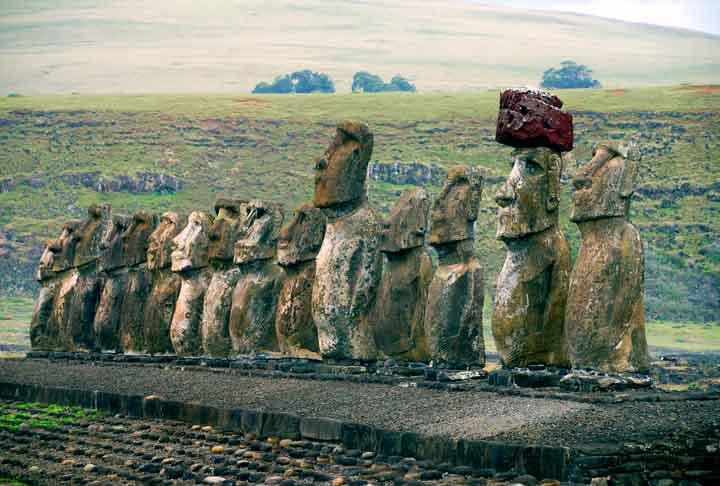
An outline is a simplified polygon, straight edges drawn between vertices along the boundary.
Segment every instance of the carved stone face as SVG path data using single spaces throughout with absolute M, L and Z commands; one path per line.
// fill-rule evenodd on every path
M 177 272 L 202 268 L 208 266 L 208 253 L 209 239 L 208 234 L 212 223 L 212 219 L 207 213 L 196 211 L 189 215 L 187 224 L 183 230 L 172 240 L 173 250 L 171 255 L 172 261 L 171 270 Z
M 513 160 L 511 173 L 496 195 L 495 200 L 499 206 L 497 234 L 498 239 L 514 239 L 538 232 L 557 224 L 562 162 L 560 154 L 548 148 L 541 147 L 535 148 L 519 149 L 513 152 Z
M 573 204 L 570 217 L 572 221 L 579 222 L 602 218 L 628 215 L 630 200 L 633 192 L 638 169 L 637 164 L 634 160 L 627 159 L 621 152 L 624 148 L 607 144 L 600 144 L 595 147 L 592 160 L 580 169 L 573 180 L 574 191 L 573 196 Z
M 107 227 L 101 243 L 101 252 L 99 261 L 100 269 L 107 271 L 124 265 L 123 258 L 123 242 L 122 235 L 130 224 L 130 220 L 127 216 L 119 215 L 113 215 L 110 223 Z
M 53 254 L 53 271 L 58 272 L 63 271 L 73 267 L 73 263 L 75 259 L 75 249 L 80 236 L 80 232 L 83 222 L 80 220 L 72 220 L 65 223 L 61 234 L 48 248 Z
M 209 252 L 209 260 L 233 261 L 234 244 L 245 228 L 244 223 L 246 201 L 226 199 L 218 199 L 215 205 L 216 216 L 209 234 L 210 241 Z
M 76 244 L 74 264 L 77 267 L 98 259 L 100 254 L 100 245 L 107 225 L 110 219 L 110 204 L 93 204 L 88 209 L 88 214 L 87 219 L 83 221 L 78 233 L 78 240 Z
M 474 238 L 474 225 L 477 220 L 482 190 L 482 177 L 477 171 L 465 166 L 456 166 L 449 169 L 446 181 L 441 192 L 435 201 L 432 212 L 432 227 L 430 238 L 430 244 L 440 244 Z
M 41 281 L 48 279 L 55 275 L 53 268 L 54 264 L 54 254 L 50 248 L 54 242 L 51 240 L 47 240 L 45 243 L 45 247 L 40 259 L 36 274 L 36 280 Z
M 128 227 L 122 237 L 123 241 L 123 258 L 126 265 L 129 266 L 137 265 L 144 262 L 147 257 L 147 251 L 149 242 L 149 238 L 156 226 L 156 218 L 153 214 L 143 211 L 141 211 L 134 214 Z
M 172 241 L 186 225 L 187 221 L 186 217 L 175 212 L 166 212 L 161 215 L 159 224 L 150 236 L 148 240 L 147 263 L 148 269 L 153 270 L 166 268 L 171 266 Z
M 240 264 L 248 263 L 258 260 L 269 259 L 275 256 L 277 242 L 283 219 L 283 212 L 278 204 L 257 200 L 251 200 L 244 207 L 245 212 L 244 219 L 244 228 L 241 233 L 240 239 L 234 244 L 234 262 Z
M 326 219 L 321 210 L 310 205 L 305 204 L 296 209 L 291 220 L 281 229 L 277 246 L 278 264 L 287 266 L 315 259 L 324 239 Z
M 373 135 L 369 131 L 367 125 L 359 122 L 346 121 L 338 125 L 335 138 L 326 151 L 318 160 L 315 165 L 315 186 L 314 203 L 316 207 L 324 208 L 342 204 L 363 201 L 366 195 L 366 189 L 365 184 L 368 164 L 372 153 L 373 145 Z
M 387 220 L 384 222 L 380 249 L 384 252 L 396 252 L 421 246 L 424 244 L 426 234 L 429 228 L 429 213 L 431 200 L 429 195 L 425 189 L 418 187 L 405 190 L 393 207 Z

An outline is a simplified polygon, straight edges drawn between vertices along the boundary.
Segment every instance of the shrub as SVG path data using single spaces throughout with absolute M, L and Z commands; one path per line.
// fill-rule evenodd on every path
M 567 89 L 574 88 L 599 88 L 601 85 L 599 81 L 593 78 L 593 71 L 585 65 L 581 65 L 571 60 L 562 61 L 560 69 L 550 68 L 544 72 L 541 84 L 543 88 Z
M 258 83 L 253 90 L 253 93 L 273 93 L 277 94 L 298 93 L 310 93 L 315 92 L 334 93 L 335 89 L 333 81 L 325 73 L 314 72 L 310 70 L 302 70 L 276 77 L 272 84 L 265 82 Z
M 380 76 L 364 71 L 358 71 L 353 77 L 352 92 L 364 92 L 368 93 L 375 92 L 384 92 L 399 91 L 416 92 L 416 87 L 405 78 L 400 75 L 396 75 L 391 79 L 390 83 L 384 83 Z

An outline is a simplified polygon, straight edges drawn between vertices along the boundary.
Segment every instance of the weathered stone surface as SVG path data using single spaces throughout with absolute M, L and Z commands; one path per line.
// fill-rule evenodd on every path
M 497 278 L 492 326 L 496 346 L 505 367 L 522 367 L 531 364 L 566 365 L 568 361 L 565 341 L 564 320 L 570 265 L 567 241 L 557 226 L 557 220 L 562 162 L 559 154 L 546 147 L 515 151 L 512 172 L 495 197 L 499 207 L 497 237 L 506 244 L 508 251 L 503 267 Z
M 119 324 L 120 346 L 124 352 L 143 352 L 145 348 L 145 330 L 144 307 L 152 286 L 152 273 L 143 265 L 128 267 L 124 292 L 122 299 Z
M 638 230 L 627 220 L 630 200 L 634 188 L 637 171 L 637 163 L 623 155 L 624 150 L 616 144 L 607 143 L 596 146 L 592 161 L 581 169 L 573 181 L 575 188 L 571 218 L 579 227 L 582 237 L 581 247 L 571 275 L 565 321 L 570 359 L 574 368 L 590 367 L 608 371 L 645 371 L 649 365 L 644 318 L 644 258 L 642 241 Z
M 84 272 L 78 269 L 73 269 L 64 275 L 57 295 L 53 312 L 55 322 L 60 322 L 61 350 L 74 351 L 86 351 L 94 349 L 94 318 L 100 291 L 100 279 L 94 272 L 94 267 L 92 272 Z
M 130 223 L 122 237 L 123 241 L 123 259 L 126 266 L 135 266 L 146 262 L 150 237 L 154 231 L 157 224 L 157 218 L 152 214 L 145 211 L 141 211 L 134 214 Z
M 281 230 L 278 245 L 278 262 L 286 271 L 278 299 L 275 321 L 275 327 L 279 350 L 287 355 L 310 357 L 317 357 L 319 349 L 316 327 L 312 317 L 312 291 L 315 275 L 315 258 L 322 244 L 325 232 L 326 219 L 321 210 L 310 205 L 306 204 L 296 209 L 292 219 Z
M 54 263 L 54 253 L 49 249 L 53 244 L 52 240 L 47 241 L 36 272 L 36 279 L 41 287 L 33 309 L 30 326 L 30 336 L 31 346 L 33 350 L 47 350 L 52 348 L 50 332 L 48 325 L 54 301 L 58 286 L 58 281 L 56 273 L 53 269 Z
M 535 90 L 519 89 L 509 89 L 502 93 L 500 99 L 500 109 L 497 121 L 496 132 L 496 141 L 516 148 L 531 147 L 546 147 L 559 151 L 570 151 L 573 147 L 573 123 L 572 116 L 568 113 L 561 111 L 562 103 L 559 98 L 548 93 Z
M 53 254 L 53 264 L 52 269 L 56 272 L 61 272 L 72 268 L 74 264 L 76 244 L 79 237 L 79 232 L 82 224 L 82 220 L 70 220 L 63 224 L 61 235 L 49 245 L 49 249 Z
M 366 198 L 366 181 L 367 169 L 373 149 L 373 135 L 364 123 L 349 120 L 343 122 L 338 125 L 335 137 L 326 151 L 316 162 L 315 192 L 313 202 L 316 207 L 325 208 L 345 204 L 356 205 Z
M 428 359 L 428 355 L 424 330 L 424 318 L 428 287 L 433 276 L 435 266 L 430 249 L 425 246 L 425 236 L 429 228 L 430 197 L 423 188 L 405 190 L 394 206 L 384 224 L 381 242 L 381 249 L 384 259 L 376 304 L 369 320 L 374 323 L 374 339 L 378 350 L 383 356 L 420 361 Z
M 232 261 L 234 253 L 234 245 L 245 229 L 245 220 L 248 214 L 246 206 L 248 201 L 235 199 L 219 198 L 215 204 L 215 211 L 216 215 L 209 234 L 210 241 L 208 255 L 211 262 L 214 260 L 225 261 Z
M 434 360 L 462 365 L 485 365 L 485 353 L 482 328 L 482 313 L 484 298 L 484 279 L 482 266 L 477 258 L 472 256 L 474 240 L 464 240 L 434 247 L 438 254 L 439 262 L 427 292 L 427 302 L 424 319 L 424 325 L 429 358 Z
M 205 300 L 203 308 L 203 314 L 200 329 L 200 336 L 203 353 L 211 356 L 222 357 L 230 355 L 232 348 L 229 330 L 229 322 L 232 303 L 233 292 L 242 272 L 239 268 L 232 266 L 228 268 L 214 267 L 211 279 L 205 295 Z
M 198 354 L 201 348 L 199 330 L 203 312 L 204 297 L 211 277 L 211 271 L 208 266 L 209 233 L 213 220 L 209 215 L 203 212 L 195 211 L 189 215 L 187 225 L 173 240 L 173 247 L 171 268 L 174 272 L 178 272 L 182 280 L 181 287 L 175 307 L 170 329 L 170 336 L 174 351 L 179 355 L 189 355 Z
M 466 166 L 456 166 L 449 169 L 446 181 L 441 192 L 436 199 L 432 211 L 432 227 L 429 242 L 434 245 L 474 238 L 474 227 L 478 214 L 482 190 L 482 178 L 478 171 Z
M 187 225 L 187 220 L 186 216 L 173 212 L 166 212 L 161 215 L 159 224 L 148 239 L 147 267 L 152 273 L 152 287 L 145 304 L 144 313 L 145 330 L 144 334 L 145 350 L 151 353 L 164 353 L 174 351 L 170 337 L 170 328 L 182 281 L 178 274 L 170 270 L 171 265 L 172 241 Z
M 75 248 L 74 263 L 74 267 L 79 267 L 91 262 L 96 262 L 100 254 L 100 246 L 108 224 L 110 223 L 110 204 L 93 204 L 88 209 L 88 215 L 86 219 L 82 221 L 81 225 L 77 232 L 78 238 Z
M 250 201 L 242 207 L 245 211 L 244 220 L 244 227 L 234 245 L 234 263 L 239 264 L 249 263 L 260 260 L 275 258 L 277 242 L 284 217 L 283 209 L 279 204 L 255 199 Z
M 50 248 L 54 242 L 51 240 L 47 240 L 36 272 L 36 280 L 41 283 L 44 281 L 55 277 L 57 273 L 53 270 L 54 262 L 54 254 Z
M 112 215 L 110 222 L 107 226 L 100 244 L 100 255 L 98 263 L 98 270 L 104 272 L 110 271 L 125 265 L 123 257 L 124 242 L 123 235 L 130 224 L 130 218 L 123 215 Z

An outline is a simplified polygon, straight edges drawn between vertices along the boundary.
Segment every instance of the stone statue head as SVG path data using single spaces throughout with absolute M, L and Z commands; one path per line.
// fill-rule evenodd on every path
M 430 226 L 429 215 L 431 200 L 429 194 L 424 188 L 416 187 L 404 191 L 393 207 L 388 217 L 384 222 L 380 250 L 384 252 L 396 252 L 421 246 L 423 245 Z
M 560 153 L 546 147 L 516 149 L 512 154 L 512 172 L 494 197 L 499 206 L 498 215 L 497 237 L 503 240 L 520 238 L 527 235 L 539 232 L 557 224 L 560 192 L 560 180 L 562 168 L 562 159 Z
M 213 221 L 211 216 L 204 212 L 195 211 L 189 214 L 186 227 L 172 240 L 173 250 L 171 256 L 172 261 L 171 270 L 175 272 L 180 272 L 207 267 L 208 263 L 209 232 Z
M 474 226 L 478 216 L 482 190 L 482 177 L 477 170 L 466 166 L 454 166 L 449 169 L 446 181 L 440 193 L 434 203 L 432 211 L 432 228 L 430 234 L 430 243 L 434 245 L 474 238 Z
M 323 208 L 363 202 L 366 197 L 366 184 L 367 169 L 373 149 L 373 136 L 366 124 L 355 121 L 346 121 L 338 125 L 335 137 L 323 156 L 318 159 L 315 165 L 315 183 L 314 206 Z
M 628 215 L 631 197 L 634 191 L 638 170 L 637 157 L 635 153 L 628 154 L 635 148 L 612 142 L 597 144 L 593 151 L 593 158 L 589 163 L 580 168 L 573 180 L 574 191 L 573 196 L 573 204 L 570 217 L 572 221 L 579 222 L 602 218 Z
M 48 248 L 53 254 L 53 271 L 60 272 L 68 269 L 74 266 L 76 246 L 80 236 L 81 229 L 83 225 L 83 221 L 79 220 L 71 220 L 63 224 L 62 233 Z
M 187 224 L 187 217 L 176 212 L 166 212 L 161 215 L 159 224 L 150 236 L 148 240 L 147 263 L 148 269 L 153 270 L 167 268 L 171 266 L 172 241 Z
M 122 236 L 130 224 L 130 218 L 123 215 L 113 215 L 110 222 L 107 226 L 100 245 L 101 249 L 99 264 L 99 269 L 105 271 L 120 267 L 124 265 L 123 252 L 123 241 Z
M 248 201 L 222 198 L 219 198 L 215 204 L 215 211 L 216 215 L 209 234 L 210 241 L 209 252 L 209 260 L 232 261 L 234 252 L 234 244 L 240 237 L 245 228 L 243 223 L 246 215 L 244 208 Z
M 78 234 L 78 239 L 75 250 L 74 266 L 80 266 L 98 259 L 100 254 L 100 246 L 106 227 L 110 220 L 110 204 L 93 204 L 88 208 L 87 217 L 83 222 Z
M 326 218 L 322 211 L 309 204 L 304 204 L 296 209 L 291 219 L 280 231 L 277 247 L 278 264 L 288 266 L 315 259 L 323 241 L 325 230 Z
M 145 211 L 140 211 L 134 214 L 127 229 L 122 236 L 123 242 L 123 257 L 125 265 L 132 266 L 140 264 L 146 261 L 150 235 L 153 233 L 157 223 L 157 219 L 155 215 Z
M 46 240 L 44 250 L 41 256 L 39 264 L 36 273 L 36 281 L 43 281 L 53 277 L 56 273 L 53 269 L 54 265 L 54 254 L 50 248 L 53 244 L 53 240 Z
M 276 251 L 276 246 L 284 216 L 280 205 L 266 201 L 256 200 L 251 200 L 244 206 L 245 214 L 243 215 L 244 227 L 239 239 L 234 244 L 234 262 L 240 264 L 249 263 L 253 261 L 274 258 Z

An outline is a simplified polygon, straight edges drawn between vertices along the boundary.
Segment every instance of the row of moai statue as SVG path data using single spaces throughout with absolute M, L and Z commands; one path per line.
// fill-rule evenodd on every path
M 366 180 L 374 139 L 366 124 L 349 121 L 339 124 L 334 140 L 316 163 L 314 203 L 301 205 L 283 227 L 283 208 L 278 204 L 257 200 L 218 199 L 214 215 L 196 211 L 186 217 L 170 211 L 159 217 L 143 211 L 129 217 L 111 215 L 108 205 L 92 205 L 86 220 L 66 222 L 59 238 L 47 244 L 38 272 L 41 289 L 30 328 L 33 349 L 58 350 L 98 350 L 226 357 L 271 351 L 298 357 L 371 360 L 388 358 L 445 363 L 458 366 L 484 366 L 485 354 L 482 326 L 484 285 L 482 265 L 474 255 L 475 227 L 482 193 L 482 178 L 476 170 L 461 165 L 450 169 L 444 187 L 434 201 L 423 187 L 405 190 L 384 221 L 368 204 Z M 505 367 L 539 364 L 631 371 L 646 369 L 648 361 L 644 330 L 642 241 L 626 217 L 638 167 L 618 144 L 599 144 L 592 159 L 575 178 L 572 219 L 580 227 L 583 242 L 572 274 L 567 242 L 557 225 L 563 152 L 572 149 L 572 119 L 558 98 L 542 92 L 509 90 L 502 94 L 496 140 L 515 147 L 511 174 L 498 194 L 498 236 L 509 249 L 496 286 L 492 328 L 498 352 Z

